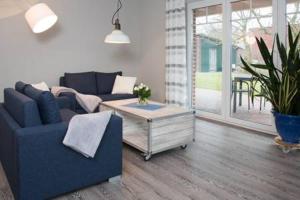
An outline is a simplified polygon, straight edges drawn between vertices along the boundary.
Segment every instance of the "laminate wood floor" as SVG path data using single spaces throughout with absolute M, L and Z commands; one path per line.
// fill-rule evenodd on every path
M 289 154 L 284 154 L 274 145 L 271 137 L 254 133 L 249 131 L 213 123 L 205 121 L 197 120 L 197 135 L 196 142 L 188 146 L 186 150 L 177 149 L 168 151 L 154 156 L 150 161 L 144 162 L 138 151 L 124 145 L 124 156 L 123 177 L 121 183 L 105 183 L 57 198 L 56 200 L 127 200 L 133 199 L 146 200 L 209 200 L 226 199 L 231 200 L 242 199 L 275 200 L 279 199 L 286 200 L 300 200 L 300 152 L 292 152 Z M 0 165 L 0 199 L 3 200 L 13 199 L 3 171 Z

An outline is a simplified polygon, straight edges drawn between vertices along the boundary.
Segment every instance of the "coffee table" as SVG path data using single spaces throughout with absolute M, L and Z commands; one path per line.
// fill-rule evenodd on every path
M 146 161 L 150 159 L 152 155 L 164 151 L 174 148 L 180 147 L 184 150 L 188 144 L 195 140 L 195 111 L 174 106 L 170 106 L 149 100 L 149 105 L 142 106 L 137 104 L 138 99 L 125 99 L 127 100 L 122 100 L 103 102 L 101 104 L 100 110 L 113 110 L 115 113 L 123 118 L 123 142 L 143 152 L 144 160 Z

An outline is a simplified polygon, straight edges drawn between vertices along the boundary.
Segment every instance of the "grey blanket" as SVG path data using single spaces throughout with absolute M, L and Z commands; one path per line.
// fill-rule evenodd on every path
M 82 154 L 89 159 L 94 157 L 99 146 L 106 129 L 108 123 L 111 117 L 112 111 L 104 111 L 98 113 L 79 115 L 75 115 L 71 120 L 65 137 L 63 141 L 63 144 Z
M 95 109 L 99 106 L 102 101 L 103 100 L 99 97 L 94 95 L 88 95 L 82 94 L 71 88 L 61 87 L 53 86 L 55 87 L 52 87 L 51 91 L 54 95 L 55 96 L 59 96 L 61 93 L 68 92 L 75 94 L 76 98 L 76 99 L 79 104 L 87 113 L 91 113 L 95 111 Z

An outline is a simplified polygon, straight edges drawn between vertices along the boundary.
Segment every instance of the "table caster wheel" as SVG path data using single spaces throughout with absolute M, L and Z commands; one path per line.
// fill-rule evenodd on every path
M 282 152 L 286 154 L 290 152 L 290 148 L 286 147 L 282 147 Z
M 187 148 L 187 145 L 183 145 L 179 147 L 184 150 L 185 149 Z
M 145 155 L 144 156 L 144 161 L 149 161 L 151 159 L 152 155 L 153 154 L 147 154 Z

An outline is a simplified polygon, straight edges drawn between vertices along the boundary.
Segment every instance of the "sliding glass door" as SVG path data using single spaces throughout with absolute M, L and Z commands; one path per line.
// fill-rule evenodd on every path
M 193 84 L 193 104 L 196 109 L 203 111 L 217 114 L 221 114 L 222 90 L 222 46 L 223 48 L 222 39 L 223 32 L 222 23 L 222 4 L 209 6 L 198 8 L 193 10 L 193 61 L 192 66 L 194 83 Z
M 269 49 L 271 49 L 275 32 L 279 34 L 280 38 L 284 41 L 286 37 L 287 22 L 291 23 L 295 33 L 300 30 L 300 0 L 202 0 L 188 4 L 188 63 L 190 70 L 191 102 L 199 115 L 205 117 L 215 119 L 234 124 L 267 132 L 274 132 L 273 117 L 271 113 L 272 106 L 266 99 L 252 96 L 261 90 L 261 85 L 254 83 L 250 74 L 244 71 L 240 59 L 241 56 L 250 63 L 262 63 L 263 61 L 256 43 L 256 37 L 263 38 Z M 275 53 L 274 62 L 279 64 L 279 58 L 277 53 Z M 254 85 L 255 90 L 251 89 Z M 267 76 L 267 72 L 263 72 Z
M 257 64 L 264 62 L 260 54 L 255 38 L 263 38 L 267 46 L 271 51 L 273 40 L 273 17 L 272 0 L 243 0 L 230 3 L 231 9 L 231 26 L 232 34 L 231 41 L 233 59 L 231 61 L 231 77 L 232 85 L 231 92 L 232 90 L 231 107 L 231 117 L 246 121 L 249 121 L 266 125 L 272 125 L 271 104 L 262 97 L 256 97 L 252 98 L 252 93 L 261 92 L 261 85 L 252 81 L 252 76 L 242 69 L 242 65 L 240 57 L 242 57 L 249 62 Z M 261 69 L 260 73 L 268 75 L 267 71 Z M 255 90 L 251 88 L 254 86 Z

